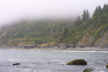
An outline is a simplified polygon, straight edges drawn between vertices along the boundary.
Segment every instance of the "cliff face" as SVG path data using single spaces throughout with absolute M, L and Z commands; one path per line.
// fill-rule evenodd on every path
M 76 45 L 76 47 L 98 47 L 107 48 L 108 46 L 108 32 L 107 32 L 103 35 L 104 36 L 100 38 L 95 42 L 93 44 L 93 42 L 95 36 L 84 36 L 81 41 L 79 41 Z
M 107 48 L 108 46 L 108 32 L 106 32 L 103 36 L 103 37 L 99 39 L 95 42 L 94 46 L 99 47 Z
M 93 43 L 94 36 L 84 36 L 81 41 L 80 41 L 75 45 L 78 47 L 88 47 L 92 46 L 92 41 Z
M 81 40 L 79 40 L 74 46 L 73 43 L 59 43 L 54 46 L 56 46 L 60 48 L 68 48 L 81 47 L 95 47 L 108 48 L 108 32 L 104 33 L 104 35 L 98 39 L 98 40 L 94 42 L 94 40 L 95 36 L 93 35 L 84 35 Z
M 76 44 L 70 43 L 69 42 L 67 43 L 63 42 L 65 43 L 60 43 L 60 42 L 54 46 L 58 46 L 60 48 L 67 48 L 71 47 L 69 48 L 80 47 L 95 47 L 108 48 L 108 32 L 106 32 L 102 35 L 104 36 L 102 36 L 95 41 L 95 36 L 93 35 L 88 34 L 83 36 L 82 35 L 82 39 L 79 39 L 79 42 L 78 40 Z M 61 46 L 61 44 L 62 44 L 62 45 Z

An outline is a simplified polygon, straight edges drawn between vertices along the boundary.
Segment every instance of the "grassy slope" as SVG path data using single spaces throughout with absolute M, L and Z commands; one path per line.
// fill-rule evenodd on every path
M 11 25 L 7 25 L 3 26 L 0 30 L 0 45 L 16 46 L 21 45 L 37 45 L 45 43 L 48 43 L 53 41 L 62 35 L 63 29 L 66 28 L 71 29 L 72 27 L 72 25 L 73 21 L 67 20 L 38 20 L 34 21 L 25 21 L 17 22 Z

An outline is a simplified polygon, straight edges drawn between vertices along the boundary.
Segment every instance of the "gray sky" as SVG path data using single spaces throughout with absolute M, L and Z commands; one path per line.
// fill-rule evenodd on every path
M 84 9 L 88 9 L 91 15 L 92 15 L 92 14 L 94 11 L 96 7 L 96 6 L 101 5 L 102 8 L 104 4 L 107 3 L 107 0 L 0 0 L 0 24 L 3 24 L 8 22 L 13 21 L 17 19 L 31 17 L 29 18 L 33 17 L 37 18 L 48 17 L 52 18 L 55 17 L 53 18 L 59 17 L 63 18 L 72 17 L 76 16 L 81 15 Z

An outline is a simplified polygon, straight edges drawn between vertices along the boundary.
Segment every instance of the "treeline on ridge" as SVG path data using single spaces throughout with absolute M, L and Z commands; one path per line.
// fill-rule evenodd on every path
M 93 14 L 92 18 L 90 18 L 89 13 L 89 11 L 88 10 L 84 10 L 83 13 L 82 17 L 80 16 L 78 16 L 74 22 L 74 27 L 71 29 L 65 29 L 62 36 L 59 38 L 58 42 L 61 43 L 70 44 L 76 46 L 83 46 L 81 47 L 85 46 L 89 47 L 96 46 L 96 45 L 99 41 L 100 37 L 101 39 L 105 33 L 108 32 L 108 6 L 106 3 L 103 7 L 102 9 L 101 6 L 97 6 Z M 91 42 L 90 40 L 91 37 Z M 106 42 L 105 39 L 104 41 Z

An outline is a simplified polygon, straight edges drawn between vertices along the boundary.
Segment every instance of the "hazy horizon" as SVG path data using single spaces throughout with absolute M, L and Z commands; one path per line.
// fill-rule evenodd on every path
M 102 8 L 104 4 L 107 4 L 107 0 L 0 0 L 0 25 L 2 25 L 9 22 L 24 18 L 26 19 L 27 18 L 37 19 L 42 18 L 63 18 L 67 19 L 70 18 L 74 18 L 79 15 L 82 15 L 84 9 L 88 9 L 90 13 L 90 15 L 92 15 L 96 7 L 96 6 L 100 5 Z

